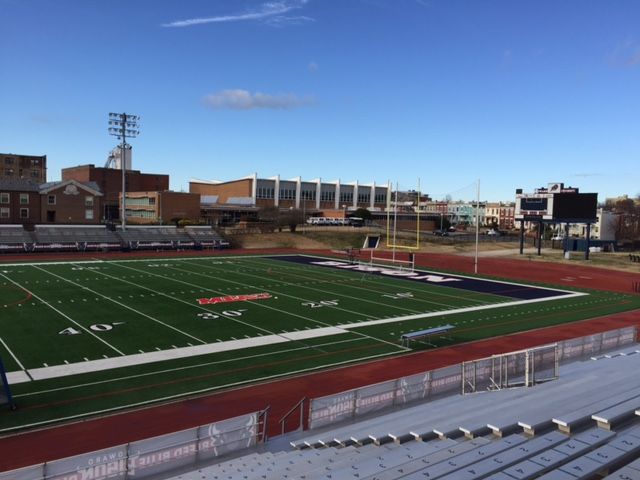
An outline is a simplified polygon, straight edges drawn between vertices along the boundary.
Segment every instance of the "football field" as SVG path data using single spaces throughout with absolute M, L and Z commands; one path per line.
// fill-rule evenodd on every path
M 121 409 L 295 373 L 403 353 L 411 350 L 399 340 L 403 333 L 444 325 L 455 327 L 448 336 L 414 343 L 411 348 L 430 348 L 614 313 L 640 307 L 637 297 L 613 293 L 561 289 L 434 272 L 397 270 L 378 266 L 352 264 L 344 260 L 297 255 L 251 256 L 0 264 L 0 351 L 19 410 L 0 413 L 0 431 Z

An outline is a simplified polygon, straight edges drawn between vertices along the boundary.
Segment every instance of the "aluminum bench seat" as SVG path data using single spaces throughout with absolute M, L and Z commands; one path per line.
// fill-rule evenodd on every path
M 573 429 L 578 428 L 593 421 L 592 415 L 610 407 L 618 402 L 622 402 L 635 397 L 638 393 L 637 386 L 633 385 L 625 391 L 614 394 L 608 389 L 603 389 L 601 393 L 592 397 L 593 402 L 567 413 L 555 414 L 552 421 L 562 430 L 568 433 Z
M 467 466 L 475 463 L 486 458 L 489 458 L 501 452 L 526 442 L 528 440 L 522 435 L 512 435 L 489 443 L 481 447 L 474 449 L 443 462 L 438 463 L 404 477 L 407 480 L 422 479 L 426 478 L 431 479 L 442 477 L 446 475 L 460 470 Z
M 630 463 L 613 473 L 604 478 L 606 479 L 611 480 L 640 480 L 640 458 Z
M 464 453 L 481 447 L 490 443 L 488 439 L 478 438 L 473 440 L 461 442 L 449 447 L 438 450 L 423 457 L 400 464 L 392 467 L 388 467 L 372 476 L 361 478 L 359 480 L 375 479 L 376 480 L 391 480 L 402 477 L 425 468 L 425 467 L 439 463 L 455 457 Z M 439 439 L 433 442 L 441 442 Z
M 496 473 L 537 454 L 549 449 L 558 444 L 566 440 L 566 435 L 556 431 L 535 438 L 485 459 L 481 460 L 466 467 L 443 477 L 443 479 L 454 480 L 472 480 L 479 479 L 491 474 Z
M 540 478 L 546 480 L 554 477 L 551 475 L 561 472 L 567 473 L 578 479 L 590 479 L 597 475 L 606 474 L 613 467 L 620 466 L 621 463 L 625 463 L 630 459 L 636 459 L 640 453 L 640 444 L 639 440 L 640 428 L 634 431 L 626 432 L 608 443 L 588 452 L 561 466 Z M 607 432 L 612 434 L 611 437 L 616 436 L 611 432 Z
M 504 473 L 508 475 L 509 479 L 528 480 L 539 476 L 567 462 L 571 459 L 567 454 L 552 448 L 504 470 Z M 584 443 L 584 448 L 574 455 L 588 451 L 590 447 Z
M 342 465 L 341 468 L 333 468 L 320 474 L 314 473 L 305 476 L 304 479 L 353 478 L 357 478 L 362 479 L 378 473 L 382 470 L 393 467 L 428 456 L 436 452 L 456 446 L 456 442 L 451 440 L 424 443 L 418 442 L 413 442 L 403 445 L 392 445 L 388 447 L 374 448 L 369 449 L 370 454 L 357 459 L 357 461 L 347 465 Z
M 605 410 L 598 412 L 592 416 L 592 419 L 596 421 L 599 427 L 607 429 L 611 429 L 613 424 L 617 424 L 626 420 L 628 420 L 634 417 L 636 409 L 640 408 L 640 390 L 638 390 L 639 396 L 618 404 Z

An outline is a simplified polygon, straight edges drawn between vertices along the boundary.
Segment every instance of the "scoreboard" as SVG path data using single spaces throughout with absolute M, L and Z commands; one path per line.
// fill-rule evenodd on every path
M 581 222 L 592 222 L 596 220 L 597 212 L 597 193 L 579 193 L 578 188 L 565 188 L 563 183 L 552 183 L 546 188 L 536 189 L 533 194 L 522 193 L 522 189 L 516 191 L 515 220 L 558 222 L 568 221 Z

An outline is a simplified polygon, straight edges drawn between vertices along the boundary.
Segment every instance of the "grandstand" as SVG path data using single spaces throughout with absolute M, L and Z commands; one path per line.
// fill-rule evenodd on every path
M 216 230 L 206 226 L 185 226 L 185 231 L 190 237 L 204 248 L 224 248 L 229 246 L 229 244 Z
M 170 480 L 205 479 L 383 479 L 490 479 L 494 480 L 533 479 L 592 479 L 611 474 L 610 478 L 640 479 L 640 473 L 640 401 L 640 378 L 633 374 L 640 366 L 639 350 L 628 347 L 617 354 L 576 362 L 563 366 L 561 379 L 531 388 L 521 388 L 449 397 L 309 435 L 305 435 L 291 442 L 293 449 L 250 454 L 193 471 L 172 476 Z M 569 432 L 556 428 L 570 417 L 573 430 Z
M 8 253 L 25 252 L 25 244 L 32 244 L 34 240 L 30 233 L 23 229 L 22 225 L 0 225 L 0 253 Z
M 173 226 L 130 226 L 125 230 L 118 228 L 114 231 L 103 225 L 36 225 L 34 232 L 27 231 L 20 225 L 1 225 L 0 230 L 0 253 L 50 252 L 69 251 L 95 251 L 140 250 L 146 249 L 165 250 L 215 248 L 224 248 L 230 245 L 211 226 L 202 226 L 179 229 Z
M 266 440 L 262 426 L 267 412 L 257 412 L 175 433 L 0 474 L 0 480 L 36 478 L 125 478 L 129 475 L 160 480 L 269 479 L 339 480 L 346 479 L 435 479 L 466 480 L 479 479 L 506 480 L 640 479 L 640 379 L 636 374 L 640 365 L 640 351 L 637 344 L 627 344 L 607 353 L 601 351 L 590 358 L 575 355 L 578 344 L 586 352 L 584 339 L 564 341 L 555 352 L 564 351 L 572 361 L 562 364 L 559 378 L 535 386 L 482 391 L 465 395 L 451 395 L 402 408 L 370 413 L 358 419 Z M 624 329 L 616 333 L 619 339 L 628 338 Z M 612 336 L 602 335 L 601 340 Z

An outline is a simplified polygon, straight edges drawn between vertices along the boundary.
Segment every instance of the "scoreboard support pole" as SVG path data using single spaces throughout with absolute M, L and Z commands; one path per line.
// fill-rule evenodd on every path
M 591 223 L 587 223 L 586 226 L 586 235 L 585 256 L 585 260 L 589 260 L 590 239 L 591 227 Z
M 524 233 L 525 229 L 524 224 L 525 222 L 523 218 L 520 222 L 520 234 L 519 253 L 522 255 L 524 252 Z
M 542 236 L 543 222 L 539 220 L 538 224 L 537 235 L 537 256 L 541 256 Z

